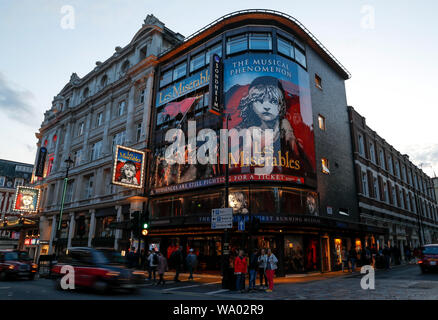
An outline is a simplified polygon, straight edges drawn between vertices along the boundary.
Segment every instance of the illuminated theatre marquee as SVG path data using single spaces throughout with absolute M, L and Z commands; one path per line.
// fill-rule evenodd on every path
M 112 184 L 119 185 L 132 188 L 142 188 L 144 179 L 145 153 L 139 150 L 133 149 L 119 145 L 117 145 L 113 169 L 113 173 Z
M 35 188 L 28 187 L 22 186 L 18 186 L 16 190 L 14 202 L 13 207 L 13 211 L 20 212 L 31 213 L 35 213 L 38 211 L 40 196 L 40 190 Z

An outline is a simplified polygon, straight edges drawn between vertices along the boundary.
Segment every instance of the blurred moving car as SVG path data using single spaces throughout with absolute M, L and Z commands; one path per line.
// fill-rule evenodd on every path
M 13 250 L 0 250 L 0 281 L 12 278 L 26 278 L 34 281 L 35 276 L 37 273 L 38 265 L 33 263 L 27 252 L 23 251 Z
M 60 256 L 57 264 L 52 269 L 52 275 L 54 276 L 57 288 L 61 290 L 61 279 L 65 274 L 60 272 L 63 265 L 71 265 L 74 269 L 74 273 L 75 287 L 91 288 L 101 293 L 105 293 L 115 289 L 125 289 L 135 293 L 140 284 L 144 283 L 144 273 L 136 273 L 129 269 L 123 266 L 123 259 L 117 260 L 120 256 L 117 252 L 106 250 L 98 250 L 93 248 L 83 247 L 73 247 L 68 250 L 66 255 Z
M 421 251 L 418 263 L 421 269 L 421 272 L 424 273 L 434 270 L 438 270 L 438 244 L 429 244 L 421 248 Z

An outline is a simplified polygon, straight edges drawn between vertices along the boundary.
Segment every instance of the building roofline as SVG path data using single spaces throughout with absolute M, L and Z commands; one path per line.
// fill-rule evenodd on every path
M 342 74 L 345 80 L 351 78 L 351 74 L 334 56 L 300 21 L 289 15 L 278 11 L 267 9 L 249 9 L 245 10 L 241 10 L 230 13 L 219 18 L 192 34 L 185 38 L 183 42 L 172 47 L 167 50 L 160 55 L 160 58 L 164 58 L 166 61 L 166 55 L 179 48 L 183 49 L 196 42 L 196 39 L 207 32 L 208 30 L 221 23 L 225 26 L 224 21 L 240 16 L 245 15 L 251 16 L 252 15 L 259 15 L 259 18 L 263 18 L 261 15 L 275 16 L 285 18 L 291 22 L 302 31 L 302 36 L 306 37 L 307 43 L 314 49 L 321 54 L 326 56 L 327 59 L 332 62 L 332 66 L 338 69 L 337 71 Z

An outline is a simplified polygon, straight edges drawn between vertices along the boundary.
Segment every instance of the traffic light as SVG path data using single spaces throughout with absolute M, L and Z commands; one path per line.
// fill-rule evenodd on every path
M 142 214 L 141 225 L 141 235 L 143 236 L 147 236 L 149 232 L 150 222 L 149 224 L 149 219 L 146 213 L 144 213 Z
M 131 229 L 133 233 L 134 237 L 138 238 L 140 234 L 139 233 L 140 212 L 138 211 L 136 211 L 131 214 L 131 219 L 132 225 Z

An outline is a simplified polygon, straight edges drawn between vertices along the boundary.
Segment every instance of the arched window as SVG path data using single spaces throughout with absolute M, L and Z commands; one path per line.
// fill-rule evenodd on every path
M 109 76 L 105 75 L 103 77 L 102 75 L 101 82 L 101 86 L 102 88 L 106 86 L 108 82 L 108 77 Z
M 121 70 L 123 73 L 127 72 L 128 68 L 130 67 L 130 63 L 129 60 L 125 60 L 127 61 L 124 61 L 122 65 Z

